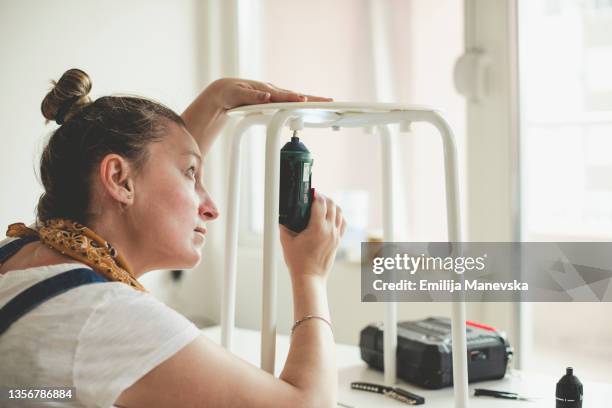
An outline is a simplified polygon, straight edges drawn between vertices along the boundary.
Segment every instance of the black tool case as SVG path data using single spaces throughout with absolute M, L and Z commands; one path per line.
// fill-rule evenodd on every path
M 430 389 L 437 389 L 453 385 L 452 371 L 451 330 L 450 318 L 432 318 L 416 321 L 403 321 L 398 323 L 397 368 L 397 376 L 405 381 Z M 503 378 L 513 354 L 513 352 L 504 334 L 486 326 L 468 322 L 467 327 L 468 375 L 469 382 L 497 379 Z M 360 332 L 360 347 L 361 357 L 369 366 L 382 371 L 384 366 L 383 351 L 383 336 L 382 323 L 369 325 Z

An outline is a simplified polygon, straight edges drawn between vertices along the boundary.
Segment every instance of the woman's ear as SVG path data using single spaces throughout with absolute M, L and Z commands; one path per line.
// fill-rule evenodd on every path
M 126 205 L 132 204 L 134 197 L 134 192 L 133 173 L 131 165 L 126 159 L 119 155 L 115 154 L 107 154 L 102 160 L 99 167 L 100 173 L 100 179 L 105 191 L 114 199 L 120 203 Z
M 129 199 L 133 199 L 134 195 L 134 184 L 132 179 L 130 176 L 124 183 L 124 188 L 126 189 L 127 193 L 127 198 Z

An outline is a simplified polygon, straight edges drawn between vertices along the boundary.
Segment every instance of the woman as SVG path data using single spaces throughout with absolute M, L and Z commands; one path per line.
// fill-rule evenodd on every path
M 0 336 L 0 386 L 16 388 L 43 386 L 74 387 L 76 396 L 61 406 L 176 407 L 216 406 L 225 407 L 322 407 L 335 405 L 336 377 L 334 346 L 326 295 L 326 281 L 346 225 L 339 206 L 317 192 L 308 227 L 297 235 L 279 225 L 284 257 L 291 275 L 296 323 L 287 360 L 279 379 L 253 366 L 206 339 L 192 323 L 148 294 L 136 279 L 150 270 L 192 268 L 199 263 L 206 232 L 206 223 L 218 218 L 219 212 L 202 184 L 202 162 L 226 119 L 226 111 L 239 105 L 287 101 L 324 101 L 329 99 L 302 95 L 259 82 L 228 78 L 217 80 L 204 90 L 181 116 L 155 102 L 136 97 L 110 96 L 90 100 L 91 81 L 85 72 L 74 68 L 65 72 L 42 102 L 43 116 L 61 125 L 52 135 L 41 157 L 41 177 L 45 190 L 37 206 L 37 225 L 12 224 L 0 249 L 0 308 L 37 282 L 77 269 L 101 277 L 105 281 L 78 286 L 44 301 L 14 321 Z M 23 406 L 27 401 L 15 401 Z

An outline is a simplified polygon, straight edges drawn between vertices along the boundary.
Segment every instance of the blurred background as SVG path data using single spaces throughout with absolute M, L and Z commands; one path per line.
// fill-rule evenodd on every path
M 609 241 L 612 231 L 612 0 L 231 0 L 63 1 L 0 0 L 0 147 L 0 226 L 34 220 L 35 203 L 42 191 L 37 173 L 41 149 L 55 124 L 46 125 L 38 107 L 53 80 L 73 66 L 85 70 L 93 79 L 93 98 L 114 93 L 132 93 L 157 99 L 180 113 L 214 79 L 230 75 L 258 79 L 302 92 L 334 97 L 338 101 L 376 101 L 435 106 L 444 113 L 454 130 L 460 159 L 461 201 L 464 241 Z M 355 128 L 336 132 L 308 129 L 300 135 L 314 156 L 313 185 L 339 202 L 351 227 L 343 242 L 328 288 L 336 338 L 339 343 L 357 344 L 361 327 L 382 319 L 383 304 L 360 303 L 359 241 L 382 236 L 380 144 L 373 135 Z M 612 305 L 604 303 L 468 303 L 467 317 L 506 330 L 517 353 L 515 367 L 557 375 L 573 365 L 581 379 L 612 382 Z M 141 279 L 155 296 L 203 327 L 218 324 L 222 285 L 228 162 L 228 133 L 226 129 L 213 147 L 205 167 L 205 182 L 222 213 L 210 227 L 201 265 L 178 276 L 166 271 L 153 271 Z M 433 127 L 416 125 L 403 136 L 397 153 L 402 172 L 395 200 L 402 210 L 395 228 L 403 241 L 446 241 L 445 205 L 441 143 Z M 242 184 L 236 320 L 238 327 L 258 329 L 261 318 L 261 290 L 264 141 L 261 131 L 253 130 L 245 147 Z M 283 260 L 279 259 L 278 333 L 287 333 L 293 321 L 290 284 Z M 430 316 L 451 316 L 449 303 L 402 303 L 397 310 L 400 319 L 418 319 Z

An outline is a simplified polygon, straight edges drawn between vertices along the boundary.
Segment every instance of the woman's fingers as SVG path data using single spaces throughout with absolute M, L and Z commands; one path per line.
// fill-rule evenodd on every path
M 291 94 L 292 100 L 287 100 L 294 102 L 329 102 L 333 101 L 333 98 L 312 95 L 306 94 L 302 94 L 291 91 L 290 90 L 280 89 L 283 93 L 287 95 Z M 299 97 L 299 100 L 295 100 L 295 96 Z
M 241 86 L 238 86 L 233 89 L 232 95 L 228 99 L 227 106 L 236 107 L 245 105 L 258 104 L 269 102 L 272 94 L 268 91 L 255 89 Z
M 277 87 L 275 85 L 268 83 L 271 89 L 275 90 L 280 91 L 279 97 L 290 95 L 291 100 L 287 100 L 285 101 L 298 102 L 328 102 L 333 101 L 333 98 L 324 97 L 320 96 L 305 94 L 298 93 L 293 91 Z M 297 96 L 299 99 L 295 99 Z
M 270 102 L 302 102 L 306 101 L 306 97 L 298 93 L 293 91 L 280 88 L 273 85 L 274 84 L 252 81 L 250 85 L 259 90 L 271 93 L 270 94 Z
M 311 95 L 304 95 L 307 99 L 308 102 L 332 102 L 333 100 L 333 98 L 324 97 Z
M 280 90 L 272 88 L 268 89 L 259 89 L 242 87 L 238 87 L 237 92 L 237 102 L 233 102 L 238 106 L 249 104 L 256 104 L 272 102 L 305 102 L 307 98 L 295 92 Z
M 327 205 L 327 209 L 326 220 L 331 223 L 335 223 L 336 213 L 336 206 L 330 198 L 326 198 Z
M 317 192 L 316 194 L 313 193 L 314 200 L 311 207 L 311 211 L 309 223 L 306 228 L 310 228 L 313 225 L 317 224 L 321 224 L 325 218 L 327 210 L 327 205 L 325 197 L 320 193 Z
M 342 223 L 340 227 L 340 236 L 343 236 L 345 232 L 347 225 L 346 221 L 343 217 L 342 222 Z
M 271 102 L 306 102 L 306 97 L 294 92 L 272 91 Z
M 296 236 L 298 234 L 283 226 L 285 225 L 279 224 L 280 239 L 283 240 L 289 240 Z
M 236 78 L 225 78 L 220 80 L 215 81 L 216 98 L 224 109 L 230 109 L 245 105 L 260 104 L 272 102 L 326 102 L 333 101 L 333 99 L 319 96 L 302 94 L 291 90 L 284 89 L 277 87 L 272 84 L 263 82 Z
M 269 83 L 249 80 L 233 79 L 224 80 L 225 87 L 224 108 L 229 109 L 245 105 L 254 105 L 271 102 L 329 102 L 334 99 L 313 95 L 306 95 L 287 89 L 280 88 Z

